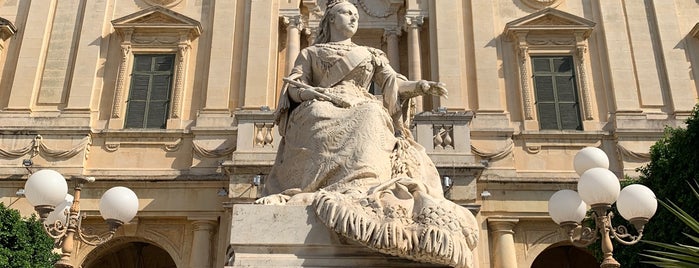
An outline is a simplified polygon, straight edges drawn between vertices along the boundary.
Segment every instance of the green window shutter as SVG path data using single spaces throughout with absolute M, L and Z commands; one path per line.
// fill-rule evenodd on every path
M 170 97 L 170 93 L 172 89 L 172 75 L 174 67 L 174 55 L 134 55 L 134 63 L 131 82 L 131 87 L 129 95 L 126 120 L 125 125 L 126 128 L 166 128 L 166 124 L 168 116 Z
M 540 125 L 540 129 L 556 129 L 561 130 L 565 129 L 582 130 L 582 126 L 577 95 L 576 83 L 574 73 L 572 57 L 568 56 L 562 57 L 532 57 L 532 63 L 534 86 L 536 97 L 536 102 Z
M 131 84 L 130 95 L 128 101 L 128 106 L 126 115 L 125 128 L 143 128 L 144 120 L 143 115 L 145 112 L 148 94 L 148 90 L 150 78 L 148 75 L 134 74 L 131 80 Z
M 540 128 L 543 129 L 559 129 L 558 122 L 558 115 L 556 109 L 556 105 L 553 103 L 541 103 L 538 105 L 539 111 L 538 109 L 539 114 Z
M 151 98 L 150 98 L 146 128 L 165 128 L 169 106 L 169 102 L 171 75 L 154 75 L 151 90 Z

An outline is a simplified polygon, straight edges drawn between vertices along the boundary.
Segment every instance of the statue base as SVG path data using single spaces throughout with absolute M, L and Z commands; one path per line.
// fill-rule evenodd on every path
M 236 204 L 232 206 L 231 247 L 234 253 L 234 260 L 231 267 L 445 267 L 436 265 L 415 262 L 379 253 L 347 239 L 340 237 L 328 228 L 319 220 L 310 206 L 287 206 Z

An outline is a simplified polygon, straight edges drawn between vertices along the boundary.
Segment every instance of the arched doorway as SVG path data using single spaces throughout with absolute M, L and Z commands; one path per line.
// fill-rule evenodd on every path
M 138 241 L 132 241 L 111 245 L 108 247 L 88 255 L 82 267 L 85 268 L 177 268 L 176 264 L 169 254 L 163 249 L 151 243 Z
M 537 257 L 532 264 L 531 268 L 549 268 L 553 267 L 562 268 L 596 268 L 600 265 L 593 255 L 592 255 L 584 249 L 570 245 L 553 245 L 545 250 L 540 254 Z

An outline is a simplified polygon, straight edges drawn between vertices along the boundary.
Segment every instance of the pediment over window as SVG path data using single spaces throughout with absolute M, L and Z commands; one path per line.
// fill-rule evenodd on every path
M 191 40 L 199 36 L 202 28 L 200 22 L 181 14 L 160 6 L 154 6 L 123 17 L 113 20 L 112 24 L 116 31 L 121 35 L 135 33 L 153 33 L 166 34 L 170 33 L 172 35 L 186 37 Z
M 6 40 L 15 34 L 17 30 L 15 26 L 8 20 L 3 18 L 0 18 L 0 37 L 2 41 Z
M 699 23 L 697 23 L 690 32 L 690 36 L 694 36 L 692 37 L 699 39 Z
M 575 36 L 577 38 L 587 39 L 590 35 L 596 23 L 587 19 L 580 17 L 552 8 L 546 8 L 539 11 L 507 23 L 505 29 L 505 35 L 512 40 L 517 40 L 524 36 L 537 35 L 564 35 Z

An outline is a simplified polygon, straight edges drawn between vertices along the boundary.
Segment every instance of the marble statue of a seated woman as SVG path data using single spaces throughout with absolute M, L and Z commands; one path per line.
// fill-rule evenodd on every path
M 275 162 L 264 186 L 266 196 L 257 200 L 257 204 L 311 204 L 320 220 L 340 235 L 381 252 L 418 261 L 461 267 L 473 267 L 473 252 L 478 240 L 478 224 L 470 211 L 444 198 L 438 171 L 423 148 L 412 139 L 402 120 L 402 103 L 409 98 L 422 95 L 446 96 L 447 92 L 442 83 L 426 81 L 409 81 L 392 69 L 384 53 L 378 49 L 356 45 L 350 40 L 358 28 L 358 9 L 347 1 L 330 0 L 321 24 L 315 44 L 302 50 L 291 73 L 285 80 L 285 85 L 276 112 L 276 122 L 282 137 Z M 372 82 L 382 89 L 383 97 L 381 101 L 367 91 Z

